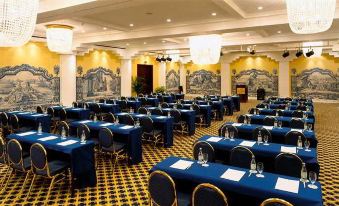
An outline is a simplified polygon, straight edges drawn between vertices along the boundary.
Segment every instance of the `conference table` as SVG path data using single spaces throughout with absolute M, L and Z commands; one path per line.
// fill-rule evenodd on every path
M 289 105 L 289 106 L 286 104 L 268 104 L 267 107 L 271 109 L 286 109 L 286 105 L 288 108 L 288 110 L 298 110 L 298 105 Z M 313 106 L 308 106 L 310 111 L 314 111 L 314 110 Z M 258 104 L 257 107 L 258 109 Z
M 238 138 L 243 139 L 252 140 L 253 138 L 253 134 L 254 130 L 258 127 L 262 127 L 267 129 L 271 134 L 273 143 L 277 143 L 284 144 L 285 142 L 285 136 L 288 132 L 293 131 L 298 131 L 304 134 L 306 138 L 310 141 L 310 147 L 313 148 L 317 148 L 317 144 L 318 142 L 314 132 L 315 131 L 311 130 L 293 129 L 288 127 L 280 127 L 282 128 L 270 126 L 266 126 L 255 124 L 250 124 L 236 123 L 228 122 L 227 125 L 232 125 L 237 128 L 238 132 Z
M 219 101 L 211 101 L 211 104 L 212 108 L 216 110 L 217 116 L 218 117 L 217 120 L 221 121 L 223 120 L 224 112 L 224 107 L 223 102 L 218 100 Z M 205 105 L 209 104 L 207 102 L 202 100 L 198 100 L 197 103 L 197 104 L 201 105 Z
M 262 115 L 246 114 L 247 117 L 248 115 L 251 119 L 251 124 L 256 124 L 263 125 L 264 123 L 264 119 L 267 117 L 273 117 L 278 120 L 276 121 L 281 121 L 283 127 L 291 127 L 291 123 L 292 119 L 300 119 L 307 123 L 308 124 L 312 124 L 312 130 L 314 127 L 314 122 L 315 122 L 314 118 L 297 118 L 281 116 L 274 116 L 266 115 Z
M 183 100 L 185 96 L 184 94 L 175 94 L 175 99 L 177 100 L 181 99 L 179 100 Z
M 237 146 L 242 146 L 246 147 L 252 151 L 255 156 L 256 162 L 263 162 L 265 170 L 274 173 L 275 171 L 274 164 L 276 156 L 282 153 L 292 153 L 298 155 L 302 161 L 306 163 L 307 171 L 315 171 L 319 176 L 319 164 L 317 158 L 317 148 L 309 148 L 310 151 L 306 151 L 305 149 L 298 149 L 294 146 L 283 144 L 272 143 L 268 143 L 268 145 L 264 145 L 263 143 L 258 143 L 252 140 L 236 139 L 232 141 L 219 136 L 214 136 L 206 135 L 198 139 L 198 141 L 205 141 L 209 143 L 214 149 L 215 153 L 215 159 L 224 163 L 229 164 L 230 153 L 233 148 Z
M 227 97 L 225 98 L 221 98 L 221 100 L 223 103 L 225 107 L 227 107 L 229 113 L 226 115 L 233 115 L 233 113 L 236 109 L 233 99 L 231 97 Z M 214 100 L 216 99 L 212 99 L 212 101 Z
M 211 124 L 211 116 L 212 106 L 210 105 L 205 105 L 201 104 L 200 106 L 199 104 L 200 110 L 201 115 L 202 113 L 204 120 L 205 125 L 206 123 L 206 127 L 209 127 Z M 182 104 L 183 108 L 187 110 L 189 110 L 192 106 L 192 104 Z M 176 103 L 169 103 L 169 105 L 172 109 L 173 108 L 175 104 L 176 106 Z
M 90 130 L 90 138 L 94 140 L 94 141 L 98 141 L 98 134 L 100 129 L 105 127 L 111 130 L 114 135 L 115 140 L 118 141 L 125 142 L 127 145 L 127 152 L 129 159 L 129 163 L 133 165 L 142 162 L 142 147 L 141 132 L 141 128 L 128 125 L 110 123 L 102 121 L 82 120 L 84 121 L 77 121 L 71 122 L 70 127 L 70 135 L 76 136 L 77 132 L 77 128 L 80 124 L 84 124 L 88 126 Z
M 141 102 L 139 101 L 133 100 L 127 100 L 126 99 L 127 103 L 127 107 L 129 108 L 131 108 L 135 111 L 139 111 L 138 110 L 141 106 Z M 116 102 L 120 107 L 121 102 L 124 101 L 126 101 L 124 100 L 116 100 Z
M 168 95 L 159 95 L 157 96 L 160 102 L 161 97 L 163 101 L 163 102 L 172 103 L 174 102 L 174 98 L 172 96 Z
M 72 178 L 72 189 L 77 188 L 79 189 L 88 187 L 92 187 L 96 186 L 97 179 L 96 178 L 95 164 L 94 151 L 94 141 L 88 141 L 87 140 L 85 144 L 81 144 L 79 138 L 69 137 L 65 139 L 61 139 L 61 136 L 54 134 L 48 133 L 44 133 L 38 134 L 37 131 L 28 131 L 28 132 L 12 134 L 7 137 L 9 139 L 14 139 L 18 140 L 26 151 L 29 151 L 30 146 L 35 143 L 39 143 L 45 147 L 48 153 L 49 157 L 53 157 L 50 159 L 55 159 L 69 162 L 71 171 Z
M 181 109 L 177 109 L 180 111 L 182 120 L 186 122 L 188 127 L 188 134 L 191 136 L 195 134 L 195 111 L 193 110 Z M 164 114 L 162 115 L 167 116 L 170 111 L 174 109 L 172 108 L 161 108 Z M 154 110 L 158 107 L 147 107 L 147 108 L 153 115 Z
M 197 161 L 185 158 L 176 157 L 170 156 L 157 164 L 149 171 L 152 172 L 158 170 L 166 172 L 174 180 L 177 191 L 188 193 L 190 195 L 192 194 L 193 188 L 202 183 L 209 183 L 214 185 L 223 191 L 227 196 L 228 200 L 232 201 L 233 205 L 259 205 L 263 200 L 274 197 L 283 199 L 291 203 L 295 206 L 323 206 L 322 199 L 321 184 L 318 182 L 314 182 L 318 189 L 310 189 L 307 182 L 305 188 L 299 178 L 275 174 L 263 171 L 264 178 L 259 178 L 255 175 L 251 175 L 248 169 L 231 166 L 215 163 L 208 163 L 208 167 L 204 167 L 197 163 Z
M 17 111 L 12 111 L 10 112 L 6 112 L 9 118 L 14 115 L 16 115 L 18 118 L 20 127 L 27 127 L 33 129 L 37 129 L 39 125 L 39 123 L 41 123 L 42 131 L 45 132 L 50 132 L 51 124 L 51 118 L 50 116 L 46 114 L 42 114 L 33 112 Z
M 97 104 L 99 105 L 102 113 L 114 113 L 112 114 L 120 112 L 120 106 L 117 104 L 100 103 L 88 102 L 87 103 L 89 106 L 89 110 L 94 111 L 94 105 Z
M 146 99 L 146 104 L 154 107 L 158 106 L 160 101 L 159 100 L 157 97 L 148 97 L 144 98 Z M 139 103 L 140 102 L 140 98 L 138 98 Z
M 299 105 L 301 102 L 294 100 L 290 101 L 284 100 L 277 100 L 275 101 L 271 101 L 271 104 L 287 104 L 289 103 L 291 105 Z M 311 102 L 305 102 L 301 103 L 304 104 L 306 106 L 313 106 L 313 103 Z
M 273 109 L 270 109 L 258 108 L 260 116 L 261 115 L 269 115 L 273 116 L 275 115 L 277 110 Z M 281 109 L 283 110 L 279 110 L 282 112 L 282 116 L 288 117 L 292 117 L 293 113 L 294 112 L 297 110 L 289 110 Z M 309 119 L 310 118 L 314 118 L 314 112 L 310 111 L 307 111 L 306 113 Z
M 149 117 L 152 119 L 153 123 L 154 129 L 160 129 L 162 132 L 164 143 L 164 147 L 169 147 L 173 146 L 173 118 L 171 117 L 155 115 L 150 115 Z M 138 120 L 137 119 L 146 117 L 148 116 L 144 114 L 132 113 L 116 113 L 115 115 L 119 117 L 123 115 L 127 115 L 128 114 L 132 116 L 134 120 Z
M 67 116 L 68 119 L 83 120 L 89 119 L 91 110 L 90 109 L 78 108 L 71 107 L 59 106 L 53 106 L 50 108 L 53 108 L 55 117 L 59 117 L 61 109 L 65 109 Z

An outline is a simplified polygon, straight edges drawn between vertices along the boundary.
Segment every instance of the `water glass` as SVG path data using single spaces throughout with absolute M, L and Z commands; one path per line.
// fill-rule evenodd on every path
M 307 125 L 308 131 L 312 131 L 312 127 L 313 127 L 311 123 L 310 123 L 308 124 Z
M 319 188 L 315 185 L 313 184 L 316 182 L 317 178 L 317 174 L 315 172 L 311 171 L 309 173 L 309 179 L 311 183 L 312 184 L 310 184 L 307 186 L 312 189 L 316 189 Z
M 263 178 L 265 176 L 262 174 L 264 169 L 264 164 L 262 162 L 258 162 L 257 164 L 257 168 L 258 174 L 256 176 L 260 178 Z
M 281 128 L 282 128 L 282 121 L 278 121 L 278 127 Z
M 306 149 L 304 150 L 308 152 L 312 150 L 309 149 L 310 145 L 310 142 L 307 140 L 305 140 L 304 145 Z
M 207 153 L 203 153 L 203 162 L 202 166 L 204 167 L 208 167 L 210 165 L 207 164 L 208 160 L 208 154 Z
M 269 145 L 268 142 L 268 135 L 264 135 L 264 145 Z
M 229 131 L 230 141 L 234 141 L 234 131 Z

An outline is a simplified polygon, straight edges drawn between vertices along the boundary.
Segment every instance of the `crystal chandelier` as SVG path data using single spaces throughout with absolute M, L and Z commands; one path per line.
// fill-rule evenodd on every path
M 23 45 L 29 41 L 34 31 L 36 22 L 39 3 L 39 0 L 0 0 L 0 47 L 15 47 Z
M 323 42 L 319 41 L 321 42 L 307 42 L 303 43 L 303 53 L 305 57 L 306 55 L 306 54 L 309 50 L 313 50 L 314 54 L 313 53 L 312 57 L 320 57 L 322 54 L 322 50 Z
M 56 52 L 62 54 L 69 54 L 72 52 L 73 32 L 73 27 L 66 25 L 53 24 L 51 25 L 47 25 L 46 35 L 47 39 L 47 44 L 50 51 Z
M 290 27 L 293 32 L 299 34 L 309 34 L 321 32 L 328 30 L 331 26 L 334 17 L 336 4 L 336 0 L 286 0 L 288 17 Z
M 218 63 L 220 57 L 221 45 L 221 36 L 219 35 L 204 35 L 200 36 L 194 36 L 189 38 L 190 52 L 192 60 L 195 64 L 214 64 Z

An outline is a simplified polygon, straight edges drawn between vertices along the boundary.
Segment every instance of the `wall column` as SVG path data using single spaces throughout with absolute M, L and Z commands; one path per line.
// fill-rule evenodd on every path
M 132 94 L 132 60 L 130 59 L 122 59 L 121 62 L 121 67 L 120 71 L 121 75 L 121 96 L 130 97 Z
M 161 62 L 160 64 L 158 76 L 158 83 L 159 87 L 163 87 L 162 86 L 166 88 L 166 62 Z
M 183 88 L 183 93 L 186 94 L 186 75 L 187 73 L 186 68 L 184 63 L 180 63 L 179 69 L 180 81 L 180 86 L 184 87 Z
M 226 62 L 221 62 L 221 96 L 232 95 L 232 87 L 231 83 L 232 79 L 231 78 L 231 72 L 230 63 Z
M 291 95 L 291 91 L 290 93 L 291 88 L 290 73 L 289 65 L 289 61 L 283 61 L 283 60 L 279 62 L 279 67 L 278 86 L 279 84 L 278 89 L 279 97 L 290 97 Z
M 76 56 L 74 55 L 60 55 L 60 103 L 63 105 L 68 106 L 72 106 L 73 101 L 76 101 Z

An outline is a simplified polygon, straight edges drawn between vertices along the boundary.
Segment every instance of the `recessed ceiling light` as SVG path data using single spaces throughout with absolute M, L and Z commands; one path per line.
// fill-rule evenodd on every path
M 165 20 L 168 22 L 169 24 L 172 20 L 169 18 Z
M 246 36 L 250 36 L 250 33 L 247 33 Z
M 126 42 L 126 46 L 129 46 L 131 44 L 127 43 Z
M 107 30 L 107 27 L 103 27 L 103 30 Z
M 85 33 L 85 30 L 81 30 L 82 33 Z
M 147 42 L 142 43 L 145 44 L 147 44 Z
M 213 16 L 216 16 L 218 14 L 214 12 L 210 14 Z
M 132 27 L 135 25 L 132 23 L 130 23 L 129 26 Z
M 279 34 L 281 34 L 283 32 L 280 30 L 276 32 Z
M 167 41 L 163 40 L 162 39 L 162 43 L 165 43 Z
M 262 10 L 263 8 L 263 6 L 258 6 L 257 8 L 258 10 Z

